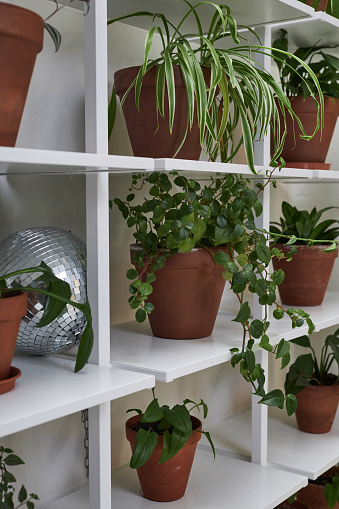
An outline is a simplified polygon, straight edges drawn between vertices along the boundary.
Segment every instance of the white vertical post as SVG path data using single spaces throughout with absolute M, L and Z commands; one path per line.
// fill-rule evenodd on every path
M 268 409 L 266 405 L 258 405 L 259 396 L 252 396 L 252 462 L 262 465 L 267 465 L 268 415 Z M 269 168 L 270 156 L 270 133 L 263 139 L 257 140 L 255 146 L 255 164 Z M 270 205 L 270 190 L 268 185 L 259 195 L 263 206 L 263 212 L 256 222 L 257 226 L 262 229 L 269 230 Z M 271 46 L 271 31 L 270 27 L 265 26 L 263 27 L 258 27 L 256 31 L 264 46 Z M 256 361 L 260 363 L 265 372 L 266 376 L 265 390 L 267 390 L 268 362 L 268 351 L 260 350 L 256 355 Z M 258 299 L 254 295 L 253 304 L 253 317 L 262 321 L 264 310 L 259 304 Z M 260 54 L 257 57 L 258 64 L 270 72 L 271 68 L 271 57 Z M 264 180 L 257 180 L 264 185 Z
M 87 240 L 88 294 L 93 314 L 94 346 L 90 361 L 103 366 L 110 366 L 110 317 L 109 294 L 109 232 L 108 201 L 109 181 L 107 172 L 97 172 L 86 175 L 86 218 Z M 107 0 L 91 0 L 89 12 L 85 18 L 85 102 L 86 152 L 108 154 L 107 110 Z M 110 403 L 106 402 L 89 410 L 89 509 L 111 509 L 111 458 L 110 435 Z

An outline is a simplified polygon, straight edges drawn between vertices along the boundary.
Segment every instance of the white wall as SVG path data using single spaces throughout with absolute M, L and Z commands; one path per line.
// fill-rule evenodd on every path
M 81 13 L 65 8 L 51 20 L 60 30 L 63 38 L 60 52 L 55 55 L 50 39 L 45 35 L 45 47 L 38 58 L 18 139 L 17 146 L 79 151 L 84 150 L 84 81 L 82 43 L 83 39 L 83 18 Z M 45 225 L 68 229 L 85 239 L 85 176 L 76 175 L 70 176 L 0 176 L 0 240 L 19 229 Z M 2 439 L 0 443 L 13 448 L 25 460 L 26 466 L 16 468 L 18 483 L 25 483 L 29 491 L 37 492 L 44 503 L 86 482 L 83 464 L 83 431 L 79 413 L 66 418 Z M 205 398 L 210 410 L 209 421 L 216 421 L 225 415 L 236 413 L 249 404 L 250 389 L 237 372 L 228 364 L 215 367 L 181 379 L 169 384 L 157 384 L 157 394 L 161 402 L 175 403 L 186 398 L 196 399 Z M 125 274 L 129 264 L 128 246 L 132 236 L 117 210 L 110 212 L 111 306 L 111 322 L 122 322 L 132 317 L 127 303 L 128 291 Z M 114 71 L 120 68 L 140 63 L 143 51 L 144 32 L 140 30 L 118 24 L 109 28 L 109 93 L 112 85 Z M 124 431 L 125 411 L 131 407 L 145 407 L 151 396 L 150 390 L 112 402 L 112 463 L 114 468 L 127 462 L 129 456 L 128 443 L 123 439 Z M 275 193 L 279 198 L 272 200 L 274 205 L 282 199 L 302 198 L 304 204 L 315 202 L 320 187 L 322 203 L 338 202 L 335 185 L 316 186 L 312 184 L 304 187 L 293 184 L 283 184 Z M 110 144 L 110 153 L 132 154 L 122 116 L 118 112 L 118 118 Z M 110 180 L 110 198 L 126 196 L 130 178 L 126 175 L 111 175 Z M 45 16 L 52 10 L 51 4 L 38 0 L 6 0 L 12 3 L 28 6 Z M 338 133 L 329 157 L 337 161 Z M 24 372 L 19 382 L 24 384 Z

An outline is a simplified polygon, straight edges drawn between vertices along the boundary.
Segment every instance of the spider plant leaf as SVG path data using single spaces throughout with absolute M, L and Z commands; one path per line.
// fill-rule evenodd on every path
M 165 71 L 164 64 L 160 64 L 157 66 L 156 79 L 156 101 L 157 109 L 162 117 L 164 118 L 165 114 L 164 109 L 165 87 Z
M 108 107 L 108 139 L 110 139 L 115 121 L 116 116 L 117 102 L 114 84 L 113 86 L 112 93 L 110 99 Z
M 171 58 L 167 49 L 164 53 L 165 75 L 167 87 L 167 91 L 169 108 L 169 127 L 171 134 L 172 132 L 174 119 L 175 107 L 175 86 L 173 66 Z
M 118 18 L 111 19 L 107 21 L 107 24 L 108 26 L 116 22 L 121 21 L 125 19 L 136 17 L 144 16 L 149 17 L 153 17 L 154 15 L 155 14 L 148 11 L 137 11 L 139 12 L 134 12 L 130 14 L 118 17 Z
M 254 166 L 254 151 L 252 133 L 251 129 L 242 100 L 235 93 L 233 96 L 234 100 L 238 107 L 240 115 L 243 135 L 244 147 L 245 152 L 248 165 L 253 174 L 257 173 Z

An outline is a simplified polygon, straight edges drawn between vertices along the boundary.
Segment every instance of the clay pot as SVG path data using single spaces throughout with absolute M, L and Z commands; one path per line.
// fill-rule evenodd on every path
M 213 330 L 225 284 L 222 275 L 224 268 L 214 262 L 213 255 L 219 251 L 229 251 L 225 248 L 219 248 L 213 247 L 208 250 L 203 248 L 196 248 L 188 253 L 179 253 L 166 259 L 165 266 L 155 272 L 156 280 L 152 283 L 153 292 L 147 300 L 154 305 L 154 309 L 148 316 L 153 335 L 163 338 L 172 339 L 195 339 L 210 336 Z M 135 245 L 131 245 L 131 261 L 135 250 L 141 249 Z M 139 266 L 135 266 L 136 269 L 140 272 Z
M 328 3 L 328 0 L 320 0 L 319 4 L 316 10 L 319 11 L 325 11 Z M 305 0 L 305 4 L 311 6 L 312 8 L 313 4 L 313 0 Z
M 324 486 L 315 484 L 310 482 L 306 487 L 301 489 L 298 493 L 298 499 L 307 505 L 309 509 L 328 509 L 328 507 L 324 493 Z M 339 503 L 337 502 L 333 509 L 339 509 Z
M 300 138 L 301 130 L 295 121 L 293 130 L 293 122 L 290 114 L 286 113 L 287 130 L 287 134 L 283 150 L 281 155 L 286 162 L 287 167 L 292 167 L 310 169 L 330 169 L 330 165 L 325 163 L 326 158 L 336 124 L 337 118 L 339 114 L 339 99 L 324 97 L 324 126 L 322 136 L 320 136 L 320 129 L 311 140 L 304 140 Z M 291 105 L 293 110 L 300 119 L 305 129 L 307 134 L 312 134 L 316 126 L 316 105 L 314 101 L 311 97 L 304 98 L 300 96 L 295 97 L 290 97 Z M 281 128 L 283 128 L 282 114 L 279 114 Z
M 322 386 L 314 385 L 308 385 L 301 392 L 296 395 L 298 404 L 296 411 L 296 417 L 299 430 L 309 433 L 317 434 L 328 433 L 331 429 L 336 413 L 339 401 L 339 385 L 326 385 Z
M 171 459 L 159 465 L 159 460 L 162 454 L 163 442 L 163 436 L 158 436 L 156 448 L 151 456 L 143 466 L 137 469 L 137 471 L 143 495 L 147 499 L 160 502 L 167 502 L 176 500 L 182 497 L 185 493 L 198 441 L 202 438 L 199 432 L 202 428 L 201 421 L 191 415 L 191 419 L 194 430 L 189 439 L 182 449 Z M 131 429 L 130 426 L 139 421 L 141 416 L 137 415 L 126 421 L 126 436 L 130 443 L 133 452 L 137 432 Z
M 279 261 L 275 256 L 273 259 L 273 266 L 275 270 L 282 269 L 285 274 L 285 278 L 282 284 L 278 286 L 280 296 L 282 303 L 294 306 L 315 306 L 320 305 L 323 301 L 335 260 L 338 256 L 338 249 L 332 253 L 326 253 L 322 250 L 327 246 L 321 245 L 315 245 L 311 247 L 307 246 L 297 246 L 297 254 L 293 256 L 292 260 L 288 262 L 284 259 Z M 291 245 L 276 244 L 275 246 L 285 254 L 293 249 Z
M 43 38 L 44 24 L 43 19 L 32 11 L 13 5 L 0 2 L 0 86 L 0 146 L 15 146 L 17 136 L 29 86 L 37 54 L 41 51 L 43 44 Z
M 27 293 L 23 291 L 12 291 L 8 292 L 3 291 L 0 300 L 0 381 L 8 378 L 14 353 L 18 333 L 22 317 L 25 316 L 27 309 Z
M 174 74 L 176 95 L 175 99 L 176 103 L 173 130 L 171 134 L 169 130 L 169 124 L 168 101 L 165 94 L 165 119 L 156 114 L 156 67 L 151 68 L 146 74 L 143 79 L 140 97 L 139 112 L 135 104 L 134 88 L 130 91 L 123 105 L 123 111 L 134 156 L 158 158 L 173 158 L 186 132 L 188 109 L 186 86 L 179 66 L 173 66 Z M 196 112 L 192 129 L 187 133 L 187 137 L 181 149 L 176 157 L 183 159 L 198 160 L 201 152 L 200 135 Z M 114 75 L 115 92 L 121 100 L 138 73 L 140 66 L 118 70 Z

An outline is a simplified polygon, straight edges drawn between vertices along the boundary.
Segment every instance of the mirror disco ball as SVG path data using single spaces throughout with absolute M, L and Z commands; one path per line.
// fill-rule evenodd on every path
M 86 262 L 86 246 L 85 242 L 72 233 L 61 229 L 49 227 L 36 227 L 20 231 L 10 236 L 0 243 L 0 274 L 40 265 L 42 260 L 49 266 L 57 277 L 68 282 L 71 288 L 72 295 L 71 299 L 79 303 L 84 303 L 87 297 L 86 288 L 87 267 Z M 86 322 L 83 313 L 68 305 L 64 313 L 57 319 L 47 326 L 40 328 L 35 327 L 42 315 L 42 309 L 48 296 L 28 291 L 28 308 L 26 316 L 22 319 L 16 345 L 16 350 L 36 355 L 46 355 L 62 352 L 78 344 Z M 24 274 L 18 277 L 6 280 L 9 287 L 20 286 L 30 286 L 38 288 L 47 288 L 43 282 L 33 280 L 39 277 L 39 273 L 34 274 Z

